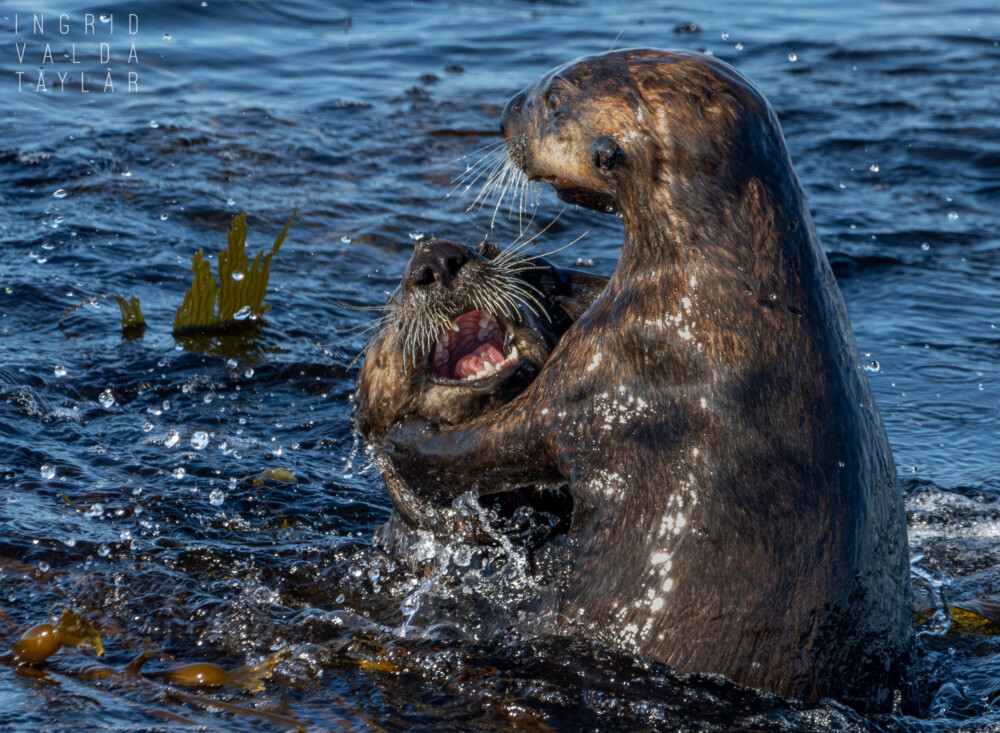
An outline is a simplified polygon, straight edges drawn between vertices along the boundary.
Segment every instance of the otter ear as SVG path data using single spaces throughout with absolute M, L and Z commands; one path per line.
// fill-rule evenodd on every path
M 624 150 L 620 147 L 617 141 L 609 137 L 602 137 L 595 140 L 591 145 L 592 160 L 596 168 L 603 174 L 610 174 L 617 168 L 625 164 L 626 159 Z

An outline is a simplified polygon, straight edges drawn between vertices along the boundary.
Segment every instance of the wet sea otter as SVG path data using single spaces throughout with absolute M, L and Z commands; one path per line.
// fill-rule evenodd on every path
M 832 695 L 867 710 L 886 705 L 906 666 L 912 635 L 906 531 L 894 463 L 858 354 L 844 305 L 817 236 L 775 115 L 762 95 L 732 67 L 700 53 L 631 49 L 578 60 L 552 70 L 510 101 L 500 123 L 511 157 L 529 178 L 549 183 L 563 200 L 621 215 L 626 233 L 619 262 L 606 290 L 566 332 L 538 378 L 512 402 L 464 424 L 445 428 L 416 421 L 389 431 L 386 451 L 412 489 L 426 496 L 452 495 L 478 486 L 513 485 L 545 478 L 567 480 L 574 499 L 573 529 L 581 544 L 561 610 L 587 633 L 689 672 L 718 672 L 744 684 L 810 700 Z
M 401 285 L 389 300 L 383 322 L 367 350 L 357 384 L 354 422 L 361 435 L 376 447 L 376 460 L 394 507 L 392 518 L 378 534 L 384 547 L 404 555 L 416 528 L 448 535 L 457 531 L 476 532 L 476 526 L 454 524 L 466 521 L 449 511 L 450 501 L 440 505 L 415 495 L 380 454 L 381 443 L 389 426 L 400 420 L 415 418 L 456 425 L 499 407 L 524 390 L 546 362 L 556 342 L 573 320 L 586 310 L 609 281 L 606 277 L 556 268 L 539 258 L 520 258 L 484 241 L 476 251 L 449 241 L 431 239 L 418 245 L 404 272 Z M 571 504 L 567 497 L 528 484 L 515 496 L 505 497 L 510 508 L 529 502 L 556 515 L 568 515 Z

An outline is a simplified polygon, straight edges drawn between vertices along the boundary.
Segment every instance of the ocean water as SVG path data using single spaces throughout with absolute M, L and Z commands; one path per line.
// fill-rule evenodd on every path
M 101 628 L 105 655 L 66 648 L 35 673 L 0 665 L 0 726 L 14 730 L 206 729 L 563 730 L 995 730 L 1000 728 L 1000 647 L 991 622 L 969 631 L 946 608 L 1000 594 L 1000 116 L 1000 11 L 975 2 L 687 2 L 660 7 L 622 2 L 380 3 L 141 1 L 107 4 L 44 1 L 0 4 L 0 650 L 26 628 L 71 607 Z M 519 234 L 517 211 L 469 206 L 479 189 L 452 183 L 498 138 L 498 116 L 509 96 L 557 63 L 614 47 L 645 46 L 707 50 L 743 71 L 768 96 L 780 119 L 825 249 L 837 274 L 897 462 L 907 509 L 920 627 L 917 707 L 866 719 L 835 703 L 802 705 L 706 677 L 689 678 L 614 650 L 540 635 L 522 550 L 507 545 L 477 550 L 422 542 L 420 571 L 372 546 L 390 503 L 350 429 L 351 396 L 368 313 L 395 287 L 415 242 L 432 235 L 472 243 L 486 236 L 505 244 Z M 176 341 L 170 331 L 197 249 L 218 253 L 233 214 L 249 212 L 249 251 L 267 249 L 296 206 L 300 212 L 271 268 L 266 324 L 257 336 Z M 275 669 L 260 685 L 185 694 L 120 672 L 142 650 L 154 653 L 144 671 L 199 660 L 231 668 L 272 659 Z M 590 232 L 553 261 L 609 274 L 620 249 L 619 220 L 570 207 L 539 241 L 551 250 Z M 114 300 L 98 300 L 60 320 L 67 309 L 99 295 L 138 296 L 149 325 L 141 339 L 123 339 Z M 549 221 L 564 208 L 548 189 L 538 189 L 536 222 Z M 297 484 L 259 478 L 268 468 L 292 471 Z M 518 610 L 516 624 L 493 623 L 498 608 Z

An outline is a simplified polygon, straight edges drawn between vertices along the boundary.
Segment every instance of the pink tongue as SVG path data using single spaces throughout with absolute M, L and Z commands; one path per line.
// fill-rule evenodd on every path
M 472 353 L 462 358 L 456 363 L 455 370 L 455 378 L 462 379 L 475 374 L 482 370 L 486 362 L 488 362 L 496 366 L 502 363 L 504 360 L 502 353 L 496 349 L 493 345 L 487 342 L 483 344 Z

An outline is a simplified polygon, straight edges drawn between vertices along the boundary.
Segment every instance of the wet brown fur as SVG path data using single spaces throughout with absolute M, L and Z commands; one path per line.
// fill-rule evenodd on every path
M 414 326 L 416 302 L 424 298 L 444 307 L 453 317 L 476 307 L 476 290 L 489 280 L 485 278 L 486 259 L 473 256 L 447 287 L 436 287 L 419 292 L 408 283 L 406 275 L 387 306 L 387 317 L 367 348 L 357 382 L 353 418 L 356 429 L 376 450 L 376 460 L 396 512 L 407 525 L 427 529 L 441 519 L 440 507 L 416 495 L 381 453 L 382 442 L 388 429 L 399 420 L 418 418 L 444 424 L 458 424 L 494 410 L 523 390 L 547 360 L 556 341 L 574 319 L 584 312 L 606 285 L 607 277 L 554 268 L 541 260 L 516 274 L 538 301 L 535 314 L 526 306 L 520 307 L 517 320 L 493 312 L 512 334 L 526 365 L 521 374 L 506 384 L 482 387 L 436 384 L 428 378 L 427 360 L 433 356 L 422 351 L 408 356 L 404 349 L 407 334 Z M 457 245 L 432 238 L 418 246 L 417 251 L 443 244 Z M 478 252 L 487 252 L 491 261 L 500 251 L 483 243 Z
M 514 401 L 465 425 L 439 429 L 418 422 L 389 433 L 387 450 L 412 486 L 424 495 L 451 496 L 472 487 L 556 477 L 570 481 L 580 553 L 561 609 L 586 634 L 595 635 L 687 672 L 718 672 L 747 685 L 809 700 L 832 695 L 864 709 L 885 708 L 904 672 L 912 640 L 906 532 L 894 463 L 858 354 L 841 296 L 815 232 L 774 112 L 748 81 L 720 61 L 697 53 L 631 49 L 579 60 L 549 72 L 510 102 L 502 123 L 510 154 L 529 176 L 552 184 L 562 198 L 622 215 L 626 229 L 622 255 L 606 290 L 566 333 L 538 379 Z M 603 139 L 607 166 L 602 166 L 592 147 Z

